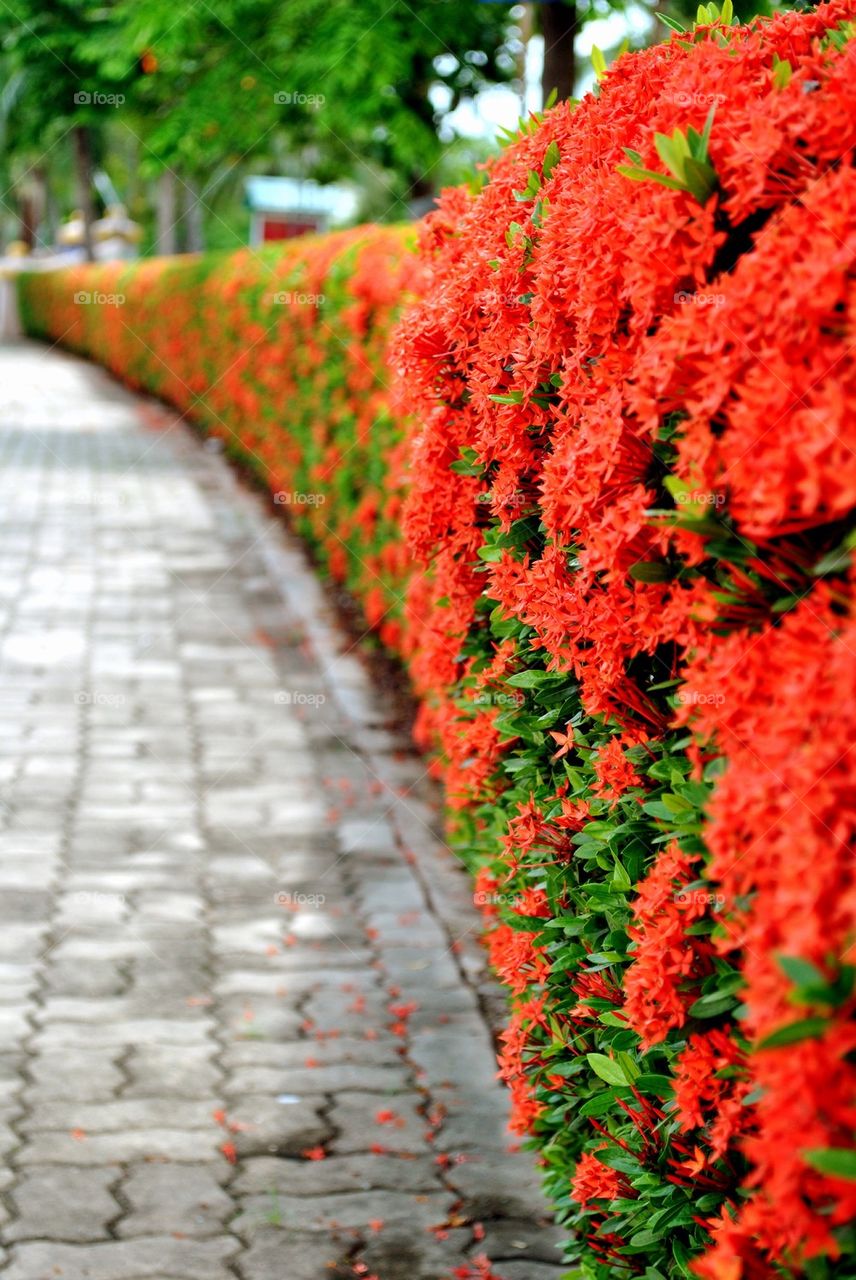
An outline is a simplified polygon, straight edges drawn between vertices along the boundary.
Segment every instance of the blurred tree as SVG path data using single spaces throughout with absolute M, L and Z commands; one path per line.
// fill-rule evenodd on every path
M 223 169 L 237 170 L 247 157 L 269 154 L 285 143 L 292 172 L 328 179 L 352 174 L 388 190 L 384 212 L 401 216 L 403 199 L 417 200 L 433 190 L 432 176 L 445 148 L 437 132 L 451 111 L 486 85 L 510 79 L 516 72 L 509 4 L 462 3 L 458 0 L 371 0 L 356 6 L 349 0 L 219 0 L 216 7 L 200 2 L 176 16 L 174 0 L 117 0 L 116 13 L 124 25 L 126 46 L 136 50 L 147 72 L 139 97 L 146 116 L 138 121 L 153 170 L 173 169 L 205 195 L 213 173 L 223 182 Z
M 72 158 L 87 228 L 94 214 L 93 169 L 114 167 L 122 188 L 133 187 L 137 215 L 154 231 L 153 244 L 163 252 L 203 247 L 203 211 L 209 234 L 219 219 L 217 242 L 233 237 L 240 222 L 240 180 L 248 169 L 330 179 L 354 177 L 367 194 L 367 210 L 376 218 L 396 218 L 424 207 L 444 177 L 443 155 L 456 138 L 454 111 L 486 88 L 521 76 L 525 36 L 540 32 L 545 42 L 544 90 L 568 98 L 581 78 L 573 58 L 581 28 L 624 9 L 640 43 L 658 36 L 654 9 L 645 29 L 646 0 L 535 0 L 516 6 L 491 0 L 215 0 L 16 0 L 0 0 L 0 122 L 4 173 L 19 194 L 19 221 L 29 238 L 52 189 L 66 200 L 64 171 Z M 694 11 L 694 0 L 665 0 L 664 8 L 675 17 Z M 766 5 L 769 0 L 737 0 L 740 5 Z
M 0 42 L 6 75 L 17 87 L 5 120 L 7 146 L 12 153 L 38 155 L 40 165 L 53 148 L 60 146 L 65 138 L 70 139 L 76 168 L 79 205 L 84 217 L 87 253 L 91 256 L 91 225 L 95 214 L 93 171 L 99 151 L 99 136 L 110 114 L 122 106 L 139 75 L 135 59 L 120 45 L 115 3 L 106 0 L 4 0 L 0 10 Z
M 542 100 L 546 103 L 553 94 L 560 101 L 573 98 L 576 79 L 575 45 L 579 17 L 576 0 L 545 0 L 539 5 L 541 30 L 544 42 L 544 51 L 542 77 Z
M 328 174 L 353 168 L 354 162 L 372 163 L 387 175 L 393 211 L 401 217 L 401 201 L 417 202 L 435 189 L 435 171 L 444 150 L 439 131 L 454 136 L 447 123 L 449 114 L 488 85 L 509 80 L 516 74 L 515 36 L 509 5 L 439 0 L 373 0 L 356 6 L 349 0 L 292 0 L 278 9 L 270 29 L 265 54 L 269 66 L 277 68 L 283 123 L 318 152 L 319 162 Z
M 527 35 L 537 31 L 543 38 L 542 101 L 546 103 L 551 97 L 560 100 L 573 98 L 583 70 L 577 55 L 578 33 L 589 23 L 607 18 L 614 13 L 626 13 L 636 31 L 633 37 L 629 36 L 630 27 L 610 46 L 604 50 L 608 62 L 626 40 L 631 47 L 640 47 L 667 39 L 670 33 L 662 14 L 691 27 L 697 13 L 699 0 L 610 0 L 525 0 L 528 20 L 524 24 Z M 737 19 L 744 21 L 758 14 L 769 14 L 778 0 L 733 0 Z M 809 0 L 792 0 L 796 5 Z

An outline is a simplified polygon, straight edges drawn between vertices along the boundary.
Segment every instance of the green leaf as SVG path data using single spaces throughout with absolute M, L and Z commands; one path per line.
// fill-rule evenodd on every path
M 675 190 L 681 191 L 685 189 L 683 184 L 675 179 L 648 169 L 621 165 L 616 169 L 622 176 L 635 181 L 655 181 L 662 185 Z
M 816 1148 L 804 1151 L 803 1156 L 807 1164 L 820 1172 L 830 1176 L 852 1180 L 856 1180 L 856 1149 L 848 1148 Z
M 814 566 L 811 571 L 814 576 L 823 576 L 829 574 L 838 574 L 848 570 L 852 562 L 852 553 L 856 544 L 856 531 L 852 531 L 842 542 L 839 546 L 829 552 L 819 561 Z
M 702 148 L 698 154 L 697 159 L 707 161 L 709 142 L 716 109 L 716 102 L 711 107 L 707 115 L 701 138 Z M 730 3 L 730 0 L 726 0 L 726 3 Z
M 523 392 L 518 390 L 507 394 L 491 394 L 488 398 L 497 403 L 505 405 L 518 405 L 523 403 Z
M 628 1079 L 621 1063 L 605 1055 L 597 1053 L 590 1053 L 585 1056 L 591 1068 L 597 1076 L 608 1084 L 626 1088 L 633 1081 Z
M 653 583 L 669 581 L 673 576 L 671 569 L 664 562 L 654 561 L 640 561 L 630 566 L 629 573 L 634 580 L 645 583 Z
M 687 141 L 681 130 L 677 129 L 672 137 L 656 132 L 654 136 L 655 147 L 660 158 L 676 179 L 680 180 L 683 176 L 685 159 L 690 155 Z
M 773 54 L 773 74 L 772 79 L 774 88 L 779 91 L 785 89 L 790 82 L 792 75 L 792 67 L 790 61 L 786 59 L 779 59 L 778 55 Z
M 684 162 L 684 172 L 686 183 L 686 188 L 700 204 L 704 205 L 717 186 L 717 177 L 714 169 L 705 161 L 700 161 L 689 155 Z
M 579 1108 L 578 1114 L 582 1117 L 596 1117 L 607 1113 L 615 1107 L 615 1097 L 610 1091 L 602 1091 L 591 1098 Z
M 551 177 L 554 169 L 559 162 L 561 157 L 558 145 L 554 139 L 548 146 L 545 153 L 542 165 L 543 176 L 545 181 Z
M 729 992 L 712 991 L 702 996 L 691 1004 L 689 1011 L 692 1016 L 699 1018 L 709 1018 L 717 1016 L 728 1011 L 736 1005 L 737 1001 L 733 993 Z
M 516 688 L 533 688 L 565 678 L 564 673 L 552 672 L 541 670 L 525 670 L 507 678 L 506 683 Z
M 801 957 L 780 955 L 776 958 L 779 966 L 785 974 L 797 987 L 812 986 L 824 987 L 827 983 L 827 979 L 824 973 L 813 963 Z
M 758 1043 L 757 1049 L 766 1049 L 786 1046 L 813 1037 L 820 1036 L 827 1028 L 829 1024 L 828 1019 L 821 1017 L 810 1017 L 782 1026 Z
M 595 75 L 598 81 L 602 80 L 607 70 L 607 66 L 603 52 L 595 45 L 592 49 L 591 60 Z
M 614 1027 L 621 1029 L 626 1029 L 627 1025 L 627 1020 L 613 1011 L 607 1011 L 599 1016 L 599 1022 L 604 1025 Z
M 624 1072 L 625 1077 L 631 1084 L 635 1082 L 639 1075 L 640 1071 L 634 1058 L 628 1053 L 624 1051 L 618 1051 L 617 1058 Z M 626 1044 L 628 1037 L 615 1037 L 615 1044 L 623 1039 Z
M 641 1094 L 653 1094 L 659 1097 L 671 1097 L 674 1091 L 673 1082 L 668 1076 L 660 1074 L 643 1072 L 636 1078 L 635 1085 Z

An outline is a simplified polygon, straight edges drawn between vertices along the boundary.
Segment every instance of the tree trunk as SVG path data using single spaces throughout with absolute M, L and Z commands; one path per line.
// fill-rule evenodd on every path
M 32 252 L 36 244 L 36 230 L 38 219 L 36 208 L 36 203 L 32 190 L 28 189 L 20 193 L 18 199 L 19 225 L 19 240 L 27 246 L 28 251 Z
M 573 98 L 575 79 L 575 67 L 574 46 L 577 29 L 577 17 L 576 6 L 573 0 L 554 0 L 541 3 L 541 23 L 544 40 L 544 59 L 542 79 L 543 103 L 547 102 L 551 93 L 555 90 L 557 102 Z
M 153 247 L 155 254 L 173 254 L 177 252 L 177 203 L 176 174 L 170 169 L 166 169 L 158 178 L 156 200 L 156 221 L 155 242 Z
M 95 219 L 95 208 L 93 194 L 93 153 L 91 132 L 87 125 L 79 124 L 73 127 L 73 138 L 77 175 L 79 208 L 82 214 L 84 227 L 84 245 L 87 261 L 94 261 L 92 226 Z
M 34 171 L 33 176 L 36 187 L 38 216 L 37 225 L 38 238 L 42 245 L 51 245 L 56 243 L 56 234 L 59 223 L 59 217 L 50 179 L 50 171 L 48 165 L 39 165 Z
M 204 251 L 205 245 L 203 213 L 203 204 L 200 198 L 200 186 L 194 179 L 186 179 L 184 189 L 184 235 L 186 252 L 195 253 Z

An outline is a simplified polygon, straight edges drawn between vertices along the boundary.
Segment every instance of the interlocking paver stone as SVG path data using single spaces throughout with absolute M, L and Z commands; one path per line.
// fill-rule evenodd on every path
M 130 1210 L 118 1224 L 117 1231 L 122 1237 L 154 1234 L 173 1231 L 180 1235 L 207 1236 L 221 1234 L 224 1222 L 234 1215 L 234 1200 L 220 1185 L 225 1176 L 222 1169 L 215 1166 L 177 1164 L 146 1164 L 133 1167 L 121 1188 L 123 1198 L 130 1206 Z
M 43 1242 L 25 1243 L 13 1247 L 10 1252 L 11 1261 L 4 1273 L 5 1280 L 56 1280 L 57 1276 L 80 1277 L 86 1280 L 160 1280 L 164 1277 L 173 1277 L 177 1280 L 232 1280 L 234 1274 L 226 1264 L 241 1248 L 236 1238 L 224 1236 L 208 1240 L 183 1240 L 164 1235 L 84 1245 L 75 1245 Z
M 105 375 L 59 352 L 24 344 L 0 351 L 0 1145 L 5 1218 L 0 1226 L 0 1280 L 344 1280 L 369 1273 L 381 1280 L 445 1280 L 483 1251 L 506 1280 L 557 1280 L 556 1246 L 529 1158 L 510 1152 L 484 1000 L 490 996 L 467 879 L 438 841 L 437 797 L 297 546 L 221 457 L 174 417 L 112 384 Z
M 120 1206 L 110 1191 L 120 1177 L 119 1168 L 76 1168 L 71 1172 L 59 1166 L 47 1166 L 29 1169 L 19 1180 L 12 1197 L 16 1215 L 6 1229 L 7 1239 L 12 1240 L 48 1238 L 68 1242 L 107 1239 L 108 1224 L 122 1213 Z

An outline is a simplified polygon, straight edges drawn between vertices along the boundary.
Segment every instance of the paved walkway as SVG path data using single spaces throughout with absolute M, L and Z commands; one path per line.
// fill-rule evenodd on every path
M 397 737 L 298 549 L 216 453 L 159 407 L 131 396 L 98 371 L 58 353 L 25 344 L 0 351 L 0 1061 L 2 1217 L 1 1280 L 328 1280 L 343 1277 L 414 1280 L 486 1274 L 471 1259 L 485 1253 L 504 1280 L 556 1280 L 562 1273 L 528 1156 L 511 1154 L 484 1010 L 489 998 L 466 879 L 436 838 L 436 811 L 422 764 Z

